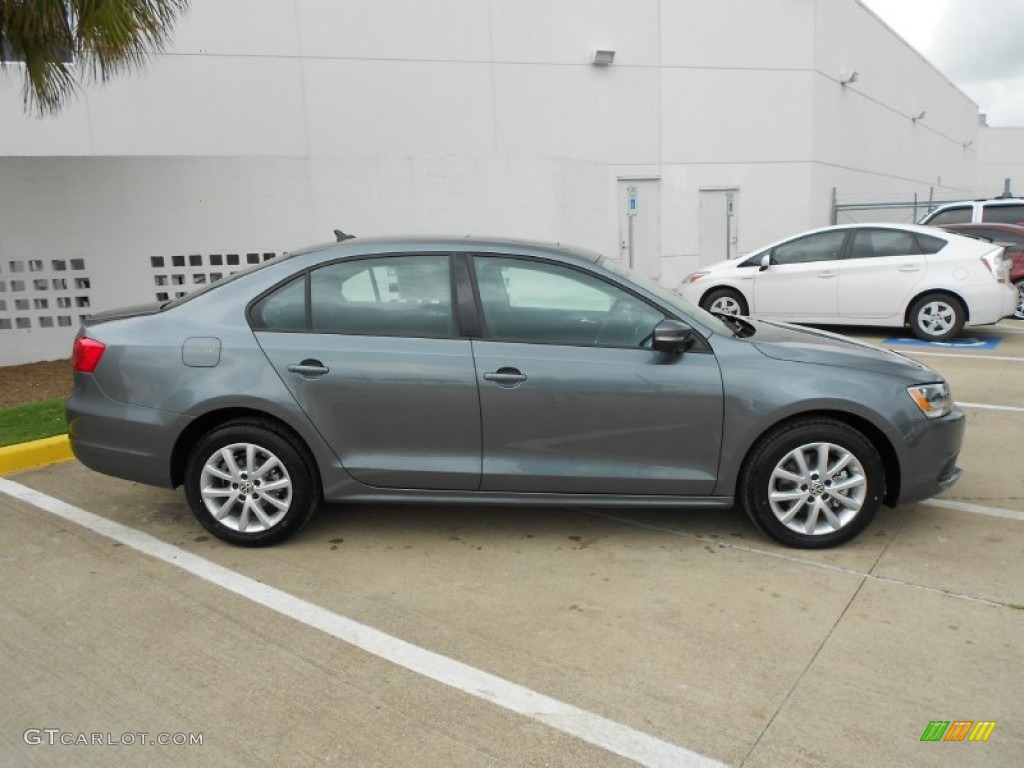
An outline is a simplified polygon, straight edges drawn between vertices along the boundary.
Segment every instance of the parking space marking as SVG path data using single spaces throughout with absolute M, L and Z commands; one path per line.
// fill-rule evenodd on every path
M 955 404 L 961 407 L 972 408 L 987 410 L 992 410 L 1008 412 L 1020 412 L 1024 413 L 1024 407 L 1016 406 L 997 405 L 991 404 L 963 402 L 957 401 Z
M 1024 512 L 980 505 L 964 502 L 940 499 L 930 499 L 920 503 L 925 505 L 965 512 L 1021 521 L 1024 522 Z
M 924 347 L 933 347 L 957 349 L 990 350 L 996 348 L 1003 340 L 997 336 L 987 336 L 985 337 L 965 337 L 955 338 L 945 342 L 924 341 L 920 339 L 907 337 L 886 337 L 881 343 L 891 346 Z
M 1024 357 L 996 356 L 986 355 L 980 354 L 976 355 L 967 353 L 946 353 L 930 352 L 914 350 L 908 350 L 900 353 L 909 356 L 921 356 L 963 359 L 974 361 L 1024 362 Z
M 726 768 L 724 764 L 688 749 L 545 695 L 463 663 L 412 644 L 260 582 L 142 532 L 94 514 L 15 482 L 0 477 L 0 492 L 41 509 L 166 563 L 369 653 L 420 675 L 513 712 L 520 714 L 615 754 L 653 768 Z

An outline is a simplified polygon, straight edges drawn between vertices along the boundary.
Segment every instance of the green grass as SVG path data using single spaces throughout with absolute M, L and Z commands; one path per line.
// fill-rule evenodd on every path
M 67 432 L 67 428 L 64 409 L 66 398 L 60 397 L 52 399 L 0 409 L 0 447 L 57 435 Z

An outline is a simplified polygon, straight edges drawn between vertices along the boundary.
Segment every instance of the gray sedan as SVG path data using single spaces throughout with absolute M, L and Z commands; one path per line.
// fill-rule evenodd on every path
M 181 486 L 198 521 L 220 539 L 249 547 L 280 542 L 300 528 L 322 502 L 473 503 L 694 508 L 742 506 L 761 531 L 792 547 L 824 547 L 850 540 L 867 526 L 880 506 L 928 498 L 955 483 L 964 423 L 940 374 L 900 355 L 838 336 L 781 323 L 713 316 L 596 253 L 558 246 L 496 239 L 351 239 L 272 260 L 170 303 L 99 313 L 86 320 L 74 345 L 75 387 L 67 407 L 72 448 L 83 463 L 98 471 L 161 487 Z

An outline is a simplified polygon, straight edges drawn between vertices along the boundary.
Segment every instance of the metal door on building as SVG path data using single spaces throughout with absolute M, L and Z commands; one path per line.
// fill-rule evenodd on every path
M 699 209 L 699 265 L 706 265 L 737 256 L 739 197 L 739 188 L 716 188 L 700 188 Z
M 620 177 L 617 181 L 617 188 L 619 231 L 619 253 L 621 262 L 643 275 L 655 279 L 659 277 L 661 272 L 660 253 L 660 180 L 656 178 L 630 178 Z

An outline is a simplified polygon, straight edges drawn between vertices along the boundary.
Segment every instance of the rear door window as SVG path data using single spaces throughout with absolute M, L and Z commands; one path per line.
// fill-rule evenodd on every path
M 312 331 L 319 332 L 361 335 L 442 338 L 454 335 L 454 325 L 449 255 L 445 254 L 391 256 L 339 262 L 316 269 L 310 275 L 310 290 Z
M 899 230 L 865 228 L 856 230 L 847 258 L 878 258 L 890 256 L 901 256 L 920 253 L 917 242 L 914 237 L 913 233 Z

